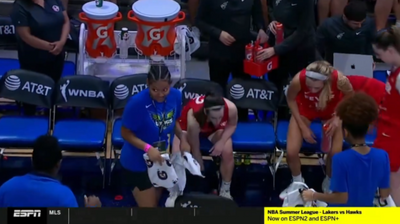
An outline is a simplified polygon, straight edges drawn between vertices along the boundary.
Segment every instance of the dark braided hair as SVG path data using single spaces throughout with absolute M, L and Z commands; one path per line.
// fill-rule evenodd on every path
M 155 82 L 160 80 L 167 81 L 170 83 L 172 83 L 171 74 L 169 71 L 168 67 L 164 64 L 159 64 L 161 65 L 152 65 L 147 75 L 148 84 L 150 85 Z

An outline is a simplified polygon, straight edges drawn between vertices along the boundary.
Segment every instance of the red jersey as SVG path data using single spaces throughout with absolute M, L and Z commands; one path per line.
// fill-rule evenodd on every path
M 297 96 L 296 100 L 298 105 L 300 114 L 310 120 L 320 119 L 321 120 L 329 120 L 335 112 L 335 109 L 341 98 L 341 91 L 337 88 L 338 77 L 338 73 L 335 69 L 332 75 L 331 86 L 331 93 L 333 97 L 329 102 L 328 100 L 326 107 L 322 110 L 318 109 L 318 105 L 320 92 L 314 93 L 310 92 L 310 91 L 306 84 L 306 70 L 304 69 L 299 73 L 299 78 L 301 86 L 301 89 Z
M 373 98 L 374 98 L 378 105 L 380 105 L 386 93 L 385 88 L 385 83 L 382 82 L 373 78 L 368 78 L 368 77 L 352 75 L 353 76 L 347 76 L 349 80 L 352 85 L 354 91 L 356 92 L 360 91 L 364 92 Z
M 195 113 L 203 109 L 203 105 L 205 96 L 201 96 L 194 99 L 191 99 L 187 104 L 182 110 L 182 113 L 179 122 L 182 130 L 187 131 L 187 115 L 190 109 L 192 109 L 194 114 Z M 214 127 L 211 123 L 207 122 L 205 123 L 203 127 L 201 127 L 201 133 L 207 136 L 211 135 L 212 134 L 216 131 L 220 129 L 224 129 L 226 127 L 229 117 L 229 109 L 226 102 L 225 101 L 224 112 L 223 116 L 217 127 Z
M 400 167 L 400 150 L 399 146 L 400 140 L 400 92 L 400 68 L 398 68 L 389 75 L 386 85 L 386 94 L 381 105 L 377 125 L 377 137 L 374 143 L 374 147 L 384 149 L 389 155 L 390 163 L 392 172 L 398 171 Z

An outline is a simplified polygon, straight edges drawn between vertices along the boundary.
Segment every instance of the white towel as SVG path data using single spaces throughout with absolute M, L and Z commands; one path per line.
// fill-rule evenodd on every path
M 186 185 L 186 174 L 185 169 L 187 169 L 191 174 L 205 178 L 204 177 L 201 173 L 201 169 L 199 164 L 193 157 L 190 153 L 186 152 L 183 153 L 183 157 L 181 152 L 177 152 L 179 153 L 173 153 L 171 157 L 171 162 L 173 166 L 178 177 L 178 183 L 174 186 L 173 187 L 168 189 L 169 193 L 170 192 L 169 196 L 166 201 L 165 206 L 166 207 L 174 207 L 175 203 L 175 199 L 176 200 L 178 196 L 182 195 Z
M 300 193 L 300 189 L 305 190 L 309 189 L 308 187 L 305 183 L 301 182 L 293 182 L 292 184 L 296 186 L 295 190 L 292 191 L 283 196 L 284 197 L 284 201 L 282 207 L 327 207 L 327 203 L 321 201 L 305 202 L 304 201 Z M 315 189 L 310 189 L 311 190 L 315 191 L 313 190 Z
M 164 154 L 160 155 L 164 158 L 164 162 L 160 165 L 160 163 L 151 161 L 148 156 L 146 152 L 143 156 L 143 157 L 146 162 L 148 169 L 147 168 L 149 178 L 152 183 L 154 187 L 158 187 L 171 188 L 178 183 L 178 177 L 173 166 L 172 165 L 170 158 L 168 154 Z
M 200 46 L 201 45 L 200 40 L 200 32 L 198 28 L 193 26 L 190 30 L 186 25 L 180 25 L 175 28 L 177 34 L 177 38 L 175 41 L 174 46 L 174 50 L 179 56 L 181 49 L 181 43 L 177 40 L 181 40 L 182 36 L 185 38 L 186 45 L 185 43 L 185 57 L 186 61 L 190 61 L 191 59 L 191 54 L 197 50 Z
M 389 194 L 389 197 L 384 200 L 381 200 L 380 196 L 379 195 L 379 189 L 377 189 L 373 203 L 374 205 L 374 207 L 396 207 L 396 205 L 391 196 Z

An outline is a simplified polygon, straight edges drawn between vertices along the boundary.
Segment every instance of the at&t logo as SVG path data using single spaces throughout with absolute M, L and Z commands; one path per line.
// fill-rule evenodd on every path
M 14 75 L 11 75 L 7 77 L 5 81 L 5 86 L 8 90 L 13 91 L 17 90 L 20 86 L 21 85 L 21 81 L 20 81 L 19 77 L 18 77 Z

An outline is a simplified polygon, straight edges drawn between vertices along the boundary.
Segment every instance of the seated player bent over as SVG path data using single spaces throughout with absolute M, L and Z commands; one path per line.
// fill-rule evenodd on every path
M 333 154 L 342 151 L 343 136 L 340 128 L 340 120 L 334 114 L 335 109 L 341 98 L 342 93 L 347 94 L 353 93 L 351 85 L 345 76 L 333 68 L 327 61 L 316 61 L 309 65 L 295 76 L 289 86 L 287 93 L 287 102 L 292 114 L 289 125 L 287 136 L 287 161 L 293 177 L 293 181 L 300 182 L 304 181 L 301 174 L 301 165 L 299 156 L 299 152 L 304 140 L 309 143 L 313 144 L 317 143 L 313 132 L 310 128 L 311 121 L 316 120 L 321 120 L 324 124 L 329 126 L 326 135 L 332 137 L 332 142 L 331 149 L 322 149 L 329 152 L 326 164 L 326 172 L 327 176 L 324 181 L 323 188 L 328 190 L 331 171 L 330 162 Z M 283 193 L 295 190 L 295 186 L 291 184 Z
M 232 102 L 217 94 L 211 92 L 203 96 L 198 97 L 189 101 L 187 105 L 183 108 L 181 116 L 179 120 L 182 130 L 187 132 L 182 136 L 186 137 L 189 143 L 191 152 L 200 165 L 202 170 L 204 170 L 204 166 L 200 149 L 200 136 L 207 137 L 214 145 L 211 151 L 211 156 L 221 156 L 221 163 L 220 170 L 222 178 L 222 183 L 219 195 L 226 198 L 232 199 L 230 192 L 230 187 L 234 166 L 233 147 L 231 137 L 236 129 L 238 118 L 236 106 Z M 174 138 L 173 148 L 174 150 L 179 148 L 179 138 Z
M 354 92 L 363 92 L 372 97 L 378 105 L 380 105 L 386 93 L 385 87 L 385 83 L 382 82 L 376 79 L 363 76 L 351 75 L 352 76 L 347 76 L 347 77 L 351 84 L 353 88 Z

